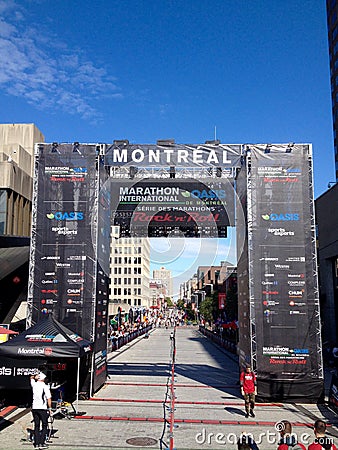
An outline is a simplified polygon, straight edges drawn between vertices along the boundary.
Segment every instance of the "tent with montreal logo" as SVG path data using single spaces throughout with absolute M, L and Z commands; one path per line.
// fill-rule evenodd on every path
M 69 398 L 75 394 L 78 405 L 80 385 L 82 385 L 87 374 L 90 363 L 90 355 L 92 351 L 92 343 L 84 339 L 60 323 L 50 315 L 46 315 L 42 320 L 7 342 L 0 344 L 0 389 L 3 397 L 12 397 L 13 392 L 19 393 L 21 399 L 30 397 L 30 376 L 41 370 L 46 374 L 53 391 L 53 386 L 66 385 Z

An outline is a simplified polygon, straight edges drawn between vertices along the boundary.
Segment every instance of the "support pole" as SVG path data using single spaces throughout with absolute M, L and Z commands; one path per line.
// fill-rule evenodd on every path
M 79 381 L 80 375 L 80 357 L 78 357 L 77 377 L 77 381 L 76 396 L 76 410 L 77 414 L 79 410 L 78 408 L 79 396 L 79 387 L 80 379 Z
M 174 437 L 173 433 L 174 429 L 174 419 L 175 397 L 175 390 L 174 386 L 175 380 L 175 366 L 176 346 L 175 337 L 176 331 L 176 327 L 174 327 L 174 331 L 172 335 L 171 334 L 172 344 L 172 360 L 171 377 L 170 394 L 171 392 L 170 409 L 170 437 L 169 446 L 170 450 L 174 450 Z

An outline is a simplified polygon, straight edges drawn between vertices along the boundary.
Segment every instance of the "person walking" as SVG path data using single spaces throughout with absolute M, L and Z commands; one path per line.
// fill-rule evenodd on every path
M 306 450 L 306 447 L 302 443 L 298 443 L 296 436 L 292 432 L 292 426 L 290 422 L 286 420 L 282 420 L 275 425 L 275 428 L 278 429 L 281 437 L 277 450 Z
M 319 419 L 314 423 L 314 427 L 315 441 L 311 444 L 308 446 L 308 450 L 337 450 L 337 448 L 334 444 L 332 438 L 325 436 L 326 431 L 327 427 L 325 422 Z
M 32 412 L 34 424 L 34 448 L 40 450 L 49 448 L 46 444 L 46 440 L 48 429 L 48 415 L 51 409 L 51 392 L 49 386 L 45 383 L 46 375 L 40 371 L 38 374 L 30 377 L 31 384 L 33 396 L 32 408 Z
M 241 394 L 243 395 L 245 403 L 245 410 L 246 412 L 245 417 L 248 418 L 249 414 L 253 417 L 255 417 L 254 409 L 255 405 L 255 396 L 257 395 L 257 391 L 256 376 L 252 370 L 250 365 L 247 365 L 244 371 L 241 372 L 240 378 Z

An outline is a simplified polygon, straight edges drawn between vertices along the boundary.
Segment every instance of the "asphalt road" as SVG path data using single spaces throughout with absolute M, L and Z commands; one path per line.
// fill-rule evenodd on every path
M 253 434 L 260 450 L 276 450 L 279 436 L 275 426 L 280 420 L 287 419 L 293 424 L 293 430 L 299 440 L 308 445 L 313 439 L 312 424 L 319 417 L 331 423 L 329 434 L 338 442 L 337 417 L 326 405 L 268 403 L 256 405 L 256 418 L 245 419 L 244 404 L 239 391 L 237 358 L 216 346 L 199 333 L 195 327 L 180 327 L 176 330 L 175 341 L 176 346 L 174 367 L 172 361 L 174 351 L 173 340 L 169 338 L 173 329 L 153 329 L 148 339 L 142 337 L 115 352 L 111 353 L 108 358 L 109 377 L 104 387 L 90 400 L 78 402 L 80 415 L 72 419 L 55 420 L 53 425 L 55 433 L 50 445 L 50 449 L 138 449 L 144 448 L 209 449 L 237 449 L 236 442 L 243 432 Z M 0 422 L 0 450 L 30 449 L 34 447 L 27 439 L 26 428 L 32 425 L 30 411 L 17 410 Z M 175 404 L 172 410 L 173 396 Z

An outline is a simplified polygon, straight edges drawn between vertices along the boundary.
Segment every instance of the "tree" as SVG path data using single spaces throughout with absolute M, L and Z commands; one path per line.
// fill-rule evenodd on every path
M 202 301 L 199 308 L 200 313 L 206 321 L 211 322 L 213 321 L 214 311 L 213 313 L 214 307 L 214 301 L 213 297 L 206 297 L 205 300 Z
M 225 308 L 226 314 L 229 320 L 237 320 L 238 318 L 238 299 L 237 290 L 235 286 L 232 286 L 231 288 L 227 290 L 226 295 L 226 301 Z
M 193 309 L 192 308 L 192 304 L 190 303 L 188 303 L 185 309 L 186 314 L 187 316 L 187 320 L 191 321 L 195 320 L 195 313 Z
M 167 302 L 167 306 L 170 307 L 174 306 L 172 299 L 170 297 L 166 297 L 165 300 Z
M 180 309 L 184 309 L 184 307 L 185 303 L 183 299 L 179 299 L 176 303 L 177 308 Z

